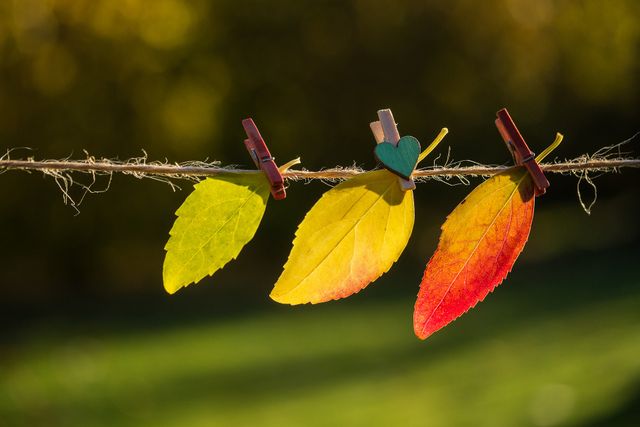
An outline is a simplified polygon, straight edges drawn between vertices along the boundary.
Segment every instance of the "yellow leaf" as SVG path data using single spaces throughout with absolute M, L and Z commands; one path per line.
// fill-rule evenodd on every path
M 172 293 L 191 283 L 196 283 L 207 275 L 211 275 L 230 261 L 236 258 L 241 250 L 253 237 L 263 216 L 269 194 L 269 184 L 263 173 L 250 174 L 207 179 L 197 184 L 194 189 L 176 213 L 177 218 L 170 232 L 170 239 L 165 247 L 166 253 L 163 271 L 164 286 L 167 292 Z
M 362 174 L 342 183 L 325 193 L 308 213 L 298 228 L 287 263 L 270 296 L 277 302 L 290 304 L 317 303 L 346 297 L 361 290 L 388 270 L 404 250 L 412 231 L 414 219 L 413 191 L 403 191 L 399 186 L 397 176 L 384 169 Z

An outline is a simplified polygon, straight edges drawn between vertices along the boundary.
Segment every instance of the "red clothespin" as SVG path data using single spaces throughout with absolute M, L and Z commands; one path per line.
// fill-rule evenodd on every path
M 542 170 L 535 159 L 535 155 L 528 146 L 513 121 L 506 108 L 497 111 L 497 118 L 495 122 L 499 132 L 512 155 L 516 164 L 524 166 L 531 176 L 536 188 L 536 196 L 544 194 L 550 185 Z
M 257 167 L 264 172 L 271 186 L 271 193 L 275 200 L 281 200 L 285 198 L 286 194 L 283 177 L 274 161 L 274 157 L 272 157 L 257 127 L 251 117 L 241 121 L 248 138 L 243 141 Z

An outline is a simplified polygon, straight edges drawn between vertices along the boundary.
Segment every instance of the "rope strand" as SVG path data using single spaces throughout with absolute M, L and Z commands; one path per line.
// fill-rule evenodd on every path
M 149 175 L 156 176 L 164 176 L 169 178 L 208 177 L 222 175 L 255 173 L 255 170 L 220 167 L 216 163 L 176 164 L 147 163 L 143 160 L 136 159 L 120 162 L 106 159 L 96 160 L 90 158 L 86 160 L 16 160 L 6 159 L 0 160 L 0 173 L 8 170 L 73 172 L 98 173 L 120 173 L 141 176 Z M 552 163 L 544 163 L 540 165 L 543 171 L 551 173 L 572 173 L 579 172 L 612 171 L 622 168 L 640 168 L 640 159 L 634 158 L 603 158 L 597 159 L 584 156 L 567 161 Z M 475 165 L 473 166 L 436 166 L 431 168 L 419 169 L 414 172 L 413 177 L 418 178 L 445 177 L 490 176 L 503 172 L 513 166 Z M 289 180 L 338 180 L 350 178 L 367 171 L 354 167 L 348 168 L 335 168 L 317 171 L 299 170 L 289 170 L 282 173 L 283 177 Z

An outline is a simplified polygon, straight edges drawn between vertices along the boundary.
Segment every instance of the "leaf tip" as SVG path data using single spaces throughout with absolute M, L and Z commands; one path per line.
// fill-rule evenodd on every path
M 297 300 L 290 296 L 288 292 L 278 292 L 274 289 L 269 295 L 272 300 L 280 304 L 295 305 L 303 304 L 307 301 Z
M 175 281 L 165 277 L 163 281 L 164 288 L 167 293 L 171 295 L 175 294 L 178 290 L 182 288 L 183 286 Z
M 296 305 L 288 301 L 280 295 L 277 295 L 273 293 L 271 293 L 272 294 L 269 294 L 270 299 L 271 299 L 275 302 L 285 305 Z
M 431 327 L 429 327 L 428 320 L 425 324 L 417 315 L 419 309 L 415 309 L 414 314 L 413 324 L 414 328 L 414 333 L 419 340 L 425 340 L 434 333 L 438 329 L 434 329 Z
M 428 334 L 422 333 L 418 330 L 415 330 L 414 328 L 414 332 L 417 338 L 422 341 L 426 340 L 431 334 L 430 333 Z

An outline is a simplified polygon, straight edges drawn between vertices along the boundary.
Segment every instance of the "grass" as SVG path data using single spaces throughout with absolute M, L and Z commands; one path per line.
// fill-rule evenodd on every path
M 134 318 L 122 321 L 118 327 L 104 320 L 80 330 L 72 324 L 44 323 L 21 332 L 20 337 L 7 344 L 0 359 L 0 426 L 328 426 L 557 426 L 640 425 L 640 281 L 636 274 L 637 252 L 626 259 L 562 261 L 541 272 L 535 266 L 522 268 L 486 302 L 425 342 L 414 339 L 411 329 L 412 296 L 361 294 L 347 301 L 316 306 L 251 311 L 244 316 L 207 317 L 150 328 L 136 327 L 140 322 Z

